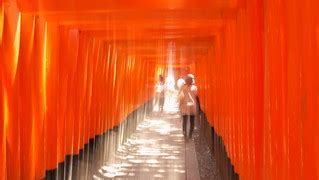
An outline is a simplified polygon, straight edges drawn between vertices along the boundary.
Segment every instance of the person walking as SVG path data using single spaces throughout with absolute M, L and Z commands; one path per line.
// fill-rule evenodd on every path
M 191 140 L 194 129 L 195 121 L 195 116 L 197 113 L 197 99 L 196 101 L 197 95 L 197 86 L 193 83 L 194 81 L 194 76 L 190 74 L 185 77 L 185 83 L 181 88 L 180 92 L 179 93 L 179 106 L 183 121 L 183 128 L 182 126 L 184 138 L 187 138 L 187 121 L 190 121 L 190 126 L 189 137 Z
M 156 97 L 155 98 L 155 104 L 158 105 L 158 112 L 163 112 L 163 108 L 165 99 L 165 93 L 164 95 L 165 91 L 164 93 L 165 89 L 165 86 L 164 79 L 162 75 L 159 75 L 159 80 L 157 84 L 155 86 Z

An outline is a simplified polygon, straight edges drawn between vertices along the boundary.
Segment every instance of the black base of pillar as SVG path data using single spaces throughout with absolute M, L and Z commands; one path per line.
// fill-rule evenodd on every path
M 201 114 L 200 123 L 201 127 L 200 125 L 201 136 L 205 136 L 207 142 L 210 149 L 217 161 L 217 165 L 219 168 L 220 173 L 223 180 L 239 180 L 239 176 L 240 175 L 235 172 L 234 167 L 230 160 L 226 151 L 226 150 L 222 137 L 217 134 L 214 128 L 209 125 L 206 114 L 202 112 Z

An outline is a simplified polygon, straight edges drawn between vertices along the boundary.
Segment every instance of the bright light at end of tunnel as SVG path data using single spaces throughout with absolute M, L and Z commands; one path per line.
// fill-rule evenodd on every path
M 176 61 L 176 47 L 175 43 L 171 42 L 168 44 L 167 55 L 167 63 L 168 65 L 166 83 L 166 90 L 165 97 L 164 110 L 167 112 L 178 112 L 177 96 L 177 92 L 175 88 L 175 83 L 176 85 L 175 78 L 175 74 L 173 66 Z

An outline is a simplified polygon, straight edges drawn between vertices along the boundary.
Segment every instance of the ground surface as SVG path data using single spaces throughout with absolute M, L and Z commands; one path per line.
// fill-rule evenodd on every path
M 137 127 L 129 137 L 125 137 L 125 131 L 120 129 L 116 131 L 111 131 L 106 134 L 106 138 L 96 141 L 94 148 L 89 151 L 86 156 L 80 157 L 79 163 L 73 164 L 72 168 L 73 174 L 66 179 L 120 179 L 137 179 L 141 180 L 162 179 L 182 180 L 213 179 L 220 180 L 219 173 L 216 166 L 216 162 L 207 145 L 204 138 L 199 136 L 198 124 L 196 124 L 196 128 L 192 139 L 185 140 L 182 134 L 182 122 L 178 110 L 176 102 L 176 94 L 171 93 L 170 98 L 165 101 L 163 113 L 157 112 L 155 107 L 154 112 L 140 119 Z
M 212 153 L 207 144 L 205 137 L 200 135 L 199 121 L 196 121 L 195 126 L 196 127 L 194 133 L 194 140 L 197 158 L 198 160 L 198 165 L 199 169 L 200 177 L 201 180 L 221 180 L 219 169 L 218 169 L 215 157 L 213 157 Z

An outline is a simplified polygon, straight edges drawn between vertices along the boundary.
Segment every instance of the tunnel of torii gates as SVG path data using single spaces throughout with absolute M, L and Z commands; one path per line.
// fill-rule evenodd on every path
M 44 178 L 46 171 L 54 169 L 69 155 L 77 154 L 90 139 L 118 125 L 132 111 L 153 97 L 154 85 L 160 73 L 167 73 L 171 69 L 176 77 L 189 73 L 195 74 L 202 110 L 206 114 L 209 124 L 221 139 L 231 163 L 241 179 L 265 179 L 269 180 L 298 179 L 319 179 L 319 21 L 319 1 L 279 0 L 110 0 L 0 0 L 0 175 L 0 179 L 35 179 Z

